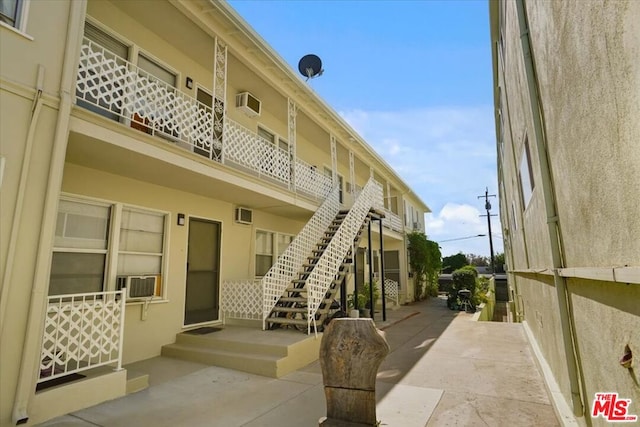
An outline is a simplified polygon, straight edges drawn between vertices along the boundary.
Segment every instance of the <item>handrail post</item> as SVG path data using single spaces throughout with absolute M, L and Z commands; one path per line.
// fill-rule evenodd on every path
M 122 289 L 120 292 L 120 327 L 119 336 L 118 355 L 118 359 L 116 371 L 120 371 L 122 368 L 123 348 L 124 342 L 124 329 L 125 317 L 126 299 Z M 117 294 L 118 293 L 114 294 L 114 299 L 116 298 Z

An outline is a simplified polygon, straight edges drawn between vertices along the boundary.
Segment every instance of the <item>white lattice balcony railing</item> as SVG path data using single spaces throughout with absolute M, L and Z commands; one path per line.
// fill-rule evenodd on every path
M 402 219 L 398 215 L 387 209 L 383 209 L 385 216 L 382 221 L 384 226 L 391 230 L 398 232 L 403 232 L 403 226 Z
M 223 281 L 221 289 L 221 311 L 224 323 L 226 319 L 262 320 L 263 289 L 260 280 L 246 280 L 244 281 Z
M 76 96 L 79 105 L 146 133 L 159 136 L 170 141 L 179 147 L 244 172 L 254 174 L 287 187 L 292 191 L 319 200 L 324 200 L 331 190 L 331 178 L 317 172 L 315 168 L 299 159 L 292 159 L 289 152 L 265 140 L 252 131 L 226 117 L 216 121 L 211 106 L 202 103 L 85 37 L 82 44 L 77 77 Z M 216 102 L 216 109 L 224 109 L 222 103 Z M 216 110 L 216 116 L 222 117 L 222 111 Z
M 290 181 L 291 166 L 290 155 L 288 150 L 283 149 L 264 139 L 248 129 L 227 118 L 224 123 L 223 148 L 225 162 L 232 161 L 255 172 L 260 176 L 265 176 L 283 184 L 288 185 Z
M 113 118 L 147 133 L 160 135 L 212 159 L 219 159 L 221 146 L 218 141 L 214 141 L 214 122 L 211 107 L 199 102 L 193 98 L 90 40 L 85 37 L 81 48 L 76 89 L 76 94 L 79 104 Z M 223 129 L 219 125 L 215 132 L 220 135 Z
M 106 365 L 114 365 L 115 369 L 120 370 L 122 365 L 122 354 L 125 308 L 125 299 L 121 291 L 108 291 L 104 292 L 49 296 L 42 344 L 40 370 L 38 382 L 42 382 L 59 377 Z
M 331 284 L 335 279 L 341 265 L 348 252 L 352 247 L 357 234 L 372 207 L 381 206 L 383 200 L 382 186 L 371 177 L 360 193 L 327 247 L 321 256 L 313 270 L 306 280 L 307 298 L 307 310 L 308 330 L 310 334 L 312 322 L 314 326 L 314 330 L 318 330 L 315 324 L 315 315 Z
M 327 198 L 282 254 L 278 258 L 276 262 L 262 279 L 261 284 L 263 291 L 263 330 L 266 326 L 266 319 L 277 302 L 291 282 L 302 269 L 302 265 L 340 210 L 339 195 L 339 188 L 337 187 L 332 190 Z
M 294 174 L 295 180 L 294 185 L 297 192 L 306 193 L 315 198 L 323 200 L 331 191 L 332 187 L 332 179 L 329 177 L 318 171 L 316 167 L 300 159 L 295 159 L 294 166 Z

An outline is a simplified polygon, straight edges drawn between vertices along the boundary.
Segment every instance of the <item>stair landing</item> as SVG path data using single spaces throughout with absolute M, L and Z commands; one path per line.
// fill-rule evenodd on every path
M 225 325 L 221 330 L 201 335 L 196 335 L 184 333 L 177 334 L 175 343 L 163 346 L 161 355 L 216 366 L 227 368 L 274 378 L 279 378 L 305 366 L 317 360 L 319 356 L 319 351 L 322 334 L 314 335 L 305 335 L 293 329 L 284 329 L 265 331 L 260 329 L 230 325 Z

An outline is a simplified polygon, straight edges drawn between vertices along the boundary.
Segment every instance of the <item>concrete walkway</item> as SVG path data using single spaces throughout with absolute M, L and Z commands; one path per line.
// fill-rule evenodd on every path
M 473 322 L 471 314 L 448 310 L 444 299 L 433 298 L 427 301 L 404 306 L 388 313 L 387 322 L 378 321 L 378 328 L 384 329 L 391 351 L 379 369 L 377 385 L 377 416 L 383 426 L 400 427 L 447 426 L 559 426 L 521 325 L 509 323 Z M 150 387 L 143 391 L 50 421 L 42 426 L 102 426 L 106 427 L 153 426 L 287 427 L 318 426 L 318 421 L 326 412 L 321 372 L 318 361 L 280 379 L 270 378 L 178 360 L 159 357 L 145 362 L 150 374 Z

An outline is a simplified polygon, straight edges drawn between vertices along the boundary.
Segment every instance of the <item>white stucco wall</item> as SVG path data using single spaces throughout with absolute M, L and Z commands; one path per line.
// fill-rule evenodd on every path
M 507 1 L 503 30 L 505 51 L 503 64 L 494 59 L 503 101 L 496 100 L 496 108 L 501 104 L 505 125 L 505 147 L 501 162 L 504 196 L 501 202 L 509 217 L 503 217 L 503 229 L 508 237 L 515 275 L 525 317 L 560 387 L 566 401 L 571 402 L 566 357 L 562 340 L 557 294 L 549 271 L 553 268 L 544 199 L 542 189 L 539 156 L 548 156 L 551 170 L 551 184 L 556 197 L 564 267 L 609 269 L 623 266 L 640 267 L 640 151 L 638 144 L 640 125 L 640 3 L 635 1 L 603 2 L 550 2 L 528 0 L 526 5 L 543 117 L 546 152 L 539 152 L 534 130 L 515 3 Z M 587 419 L 595 392 L 614 391 L 634 402 L 631 413 L 640 414 L 639 364 L 635 362 L 635 371 L 622 368 L 618 362 L 627 345 L 635 354 L 640 354 L 640 285 L 576 278 L 567 278 L 570 319 L 580 373 L 579 380 Z M 535 186 L 530 202 L 522 209 L 518 175 L 525 134 L 529 141 Z M 511 202 L 515 202 L 518 228 L 513 227 Z M 606 425 L 605 420 L 598 418 L 589 421 L 594 425 Z

